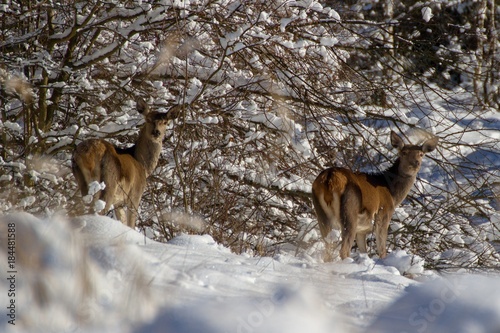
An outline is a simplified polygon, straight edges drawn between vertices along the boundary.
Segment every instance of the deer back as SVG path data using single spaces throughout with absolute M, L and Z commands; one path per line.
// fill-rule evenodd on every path
M 119 187 L 125 190 L 129 189 L 134 185 L 139 185 L 146 181 L 146 173 L 144 167 L 131 155 L 126 153 L 118 154 L 114 146 L 102 139 L 90 139 L 79 144 L 75 150 L 73 158 L 74 169 L 77 167 L 82 174 L 83 179 L 87 186 L 93 181 L 102 182 L 108 184 L 117 182 L 120 183 Z M 81 193 L 85 195 L 88 193 Z
M 320 229 L 324 238 L 332 230 L 330 229 L 335 226 L 339 229 L 343 228 L 340 214 L 342 209 L 356 210 L 357 214 L 365 214 L 369 219 L 373 219 L 376 213 L 382 208 L 388 210 L 394 210 L 394 201 L 387 183 L 383 178 L 372 175 L 361 173 L 356 173 L 344 168 L 332 167 L 321 172 L 314 182 L 312 189 L 313 200 L 315 204 L 316 211 L 319 216 L 320 209 L 332 221 L 329 223 L 320 221 Z M 353 207 L 345 207 L 341 208 L 343 195 L 348 186 L 356 189 L 360 196 L 359 201 L 360 205 Z

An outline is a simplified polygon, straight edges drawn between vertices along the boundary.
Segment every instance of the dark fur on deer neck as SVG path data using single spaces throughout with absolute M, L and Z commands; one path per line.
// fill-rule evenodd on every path
M 146 177 L 152 174 L 156 167 L 161 153 L 162 147 L 162 142 L 163 136 L 158 140 L 157 138 L 153 138 L 149 133 L 142 133 L 147 131 L 147 127 L 143 127 L 140 132 L 139 137 L 136 143 L 134 152 L 134 156 L 137 160 L 144 168 L 146 173 Z
M 411 189 L 416 180 L 417 171 L 416 173 L 410 175 L 406 174 L 402 174 L 400 171 L 400 158 L 396 158 L 398 159 L 386 170 L 378 174 L 378 178 L 379 177 L 383 178 L 387 185 L 393 197 L 395 206 L 398 206 L 404 199 L 407 195 Z

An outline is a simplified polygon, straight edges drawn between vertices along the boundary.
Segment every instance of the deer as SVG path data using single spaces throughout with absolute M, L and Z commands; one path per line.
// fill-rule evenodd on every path
M 143 115 L 145 122 L 142 126 L 134 146 L 124 149 L 119 149 L 103 139 L 88 139 L 78 144 L 74 151 L 72 158 L 72 171 L 83 197 L 92 195 L 89 213 L 95 213 L 95 203 L 99 200 L 103 200 L 106 204 L 101 214 L 106 214 L 114 207 L 115 214 L 118 220 L 134 229 L 137 217 L 137 212 L 143 194 L 146 188 L 146 181 L 156 168 L 162 148 L 163 139 L 169 122 L 179 116 L 179 108 L 173 107 L 167 112 L 151 111 L 149 107 L 144 100 L 140 99 L 136 102 L 137 111 Z M 89 193 L 89 188 L 93 182 L 104 183 L 104 189 L 95 193 Z
M 351 249 L 355 239 L 360 253 L 367 253 L 366 236 L 374 232 L 378 256 L 382 259 L 386 257 L 387 252 L 386 246 L 389 224 L 395 210 L 406 197 L 416 180 L 424 155 L 435 150 L 438 143 L 438 138 L 434 136 L 419 145 L 405 144 L 402 138 L 392 130 L 390 138 L 392 146 L 398 150 L 398 156 L 394 163 L 389 168 L 382 172 L 370 174 L 371 173 L 354 172 L 348 169 L 339 167 L 331 167 L 322 171 L 312 184 L 312 198 L 321 234 L 326 244 L 326 261 L 331 261 L 333 248 L 339 245 L 339 243 L 333 245 L 327 241 L 327 237 L 333 229 L 340 230 L 341 237 L 339 255 L 342 260 L 350 256 Z

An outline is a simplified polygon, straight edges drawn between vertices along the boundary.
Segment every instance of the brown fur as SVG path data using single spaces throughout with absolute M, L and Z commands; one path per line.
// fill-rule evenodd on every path
M 72 161 L 72 170 L 83 197 L 89 194 L 89 184 L 94 181 L 104 182 L 106 186 L 104 190 L 94 196 L 90 209 L 92 213 L 95 202 L 100 199 L 106 202 L 103 213 L 107 213 L 113 205 L 117 218 L 130 227 L 135 228 L 137 212 L 142 195 L 146 187 L 146 179 L 155 170 L 162 148 L 162 142 L 168 122 L 178 116 L 178 109 L 172 109 L 167 113 L 152 112 L 143 100 L 138 100 L 137 105 L 138 110 L 145 118 L 146 122 L 140 130 L 139 137 L 134 147 L 126 149 L 118 149 L 103 139 L 90 139 L 82 142 L 75 149 Z M 127 210 L 127 217 L 124 211 L 125 206 Z
M 335 167 L 327 169 L 321 172 L 314 182 L 312 188 L 312 197 L 322 236 L 326 238 L 333 228 L 341 230 L 342 238 L 340 253 L 342 259 L 348 257 L 355 238 L 361 253 L 366 253 L 366 235 L 375 230 L 378 254 L 383 259 L 386 255 L 386 243 L 389 223 L 395 209 L 404 199 L 415 182 L 424 154 L 432 151 L 436 148 L 438 141 L 436 137 L 425 141 L 422 146 L 410 145 L 405 145 L 400 137 L 395 133 L 391 131 L 391 143 L 399 152 L 399 157 L 389 169 L 378 174 L 355 173 L 347 169 Z M 327 248 L 327 252 L 331 250 Z

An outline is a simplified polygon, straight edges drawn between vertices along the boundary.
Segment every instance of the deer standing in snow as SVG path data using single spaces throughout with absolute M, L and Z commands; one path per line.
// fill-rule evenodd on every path
M 177 118 L 179 112 L 177 108 L 172 108 L 166 113 L 150 111 L 149 106 L 142 100 L 137 100 L 137 110 L 145 117 L 145 123 L 140 130 L 139 136 L 134 147 L 126 149 L 118 149 L 103 139 L 91 139 L 81 142 L 75 149 L 72 160 L 72 170 L 82 194 L 85 198 L 89 194 L 89 185 L 94 182 L 104 183 L 105 187 L 101 192 L 91 193 L 93 196 L 89 211 L 93 212 L 97 200 L 101 199 L 106 203 L 102 212 L 107 213 L 113 206 L 117 219 L 134 229 L 137 216 L 137 211 L 141 198 L 146 187 L 146 179 L 155 169 L 158 162 L 162 147 L 162 143 L 168 123 L 173 119 Z M 128 208 L 125 216 L 124 207 Z
M 340 230 L 342 238 L 340 252 L 341 259 L 348 257 L 355 239 L 361 253 L 367 253 L 366 237 L 374 228 L 378 254 L 380 258 L 386 257 L 386 242 L 390 220 L 395 210 L 407 195 L 414 183 L 424 155 L 434 150 L 438 143 L 438 138 L 434 137 L 425 141 L 422 145 L 406 145 L 401 138 L 395 132 L 391 132 L 391 145 L 398 150 L 398 157 L 391 167 L 384 171 L 376 174 L 356 173 L 344 168 L 332 167 L 321 172 L 312 185 L 312 197 L 322 236 L 325 240 L 333 228 Z M 333 250 L 327 243 L 327 249 L 326 258 L 332 255 L 328 252 Z

